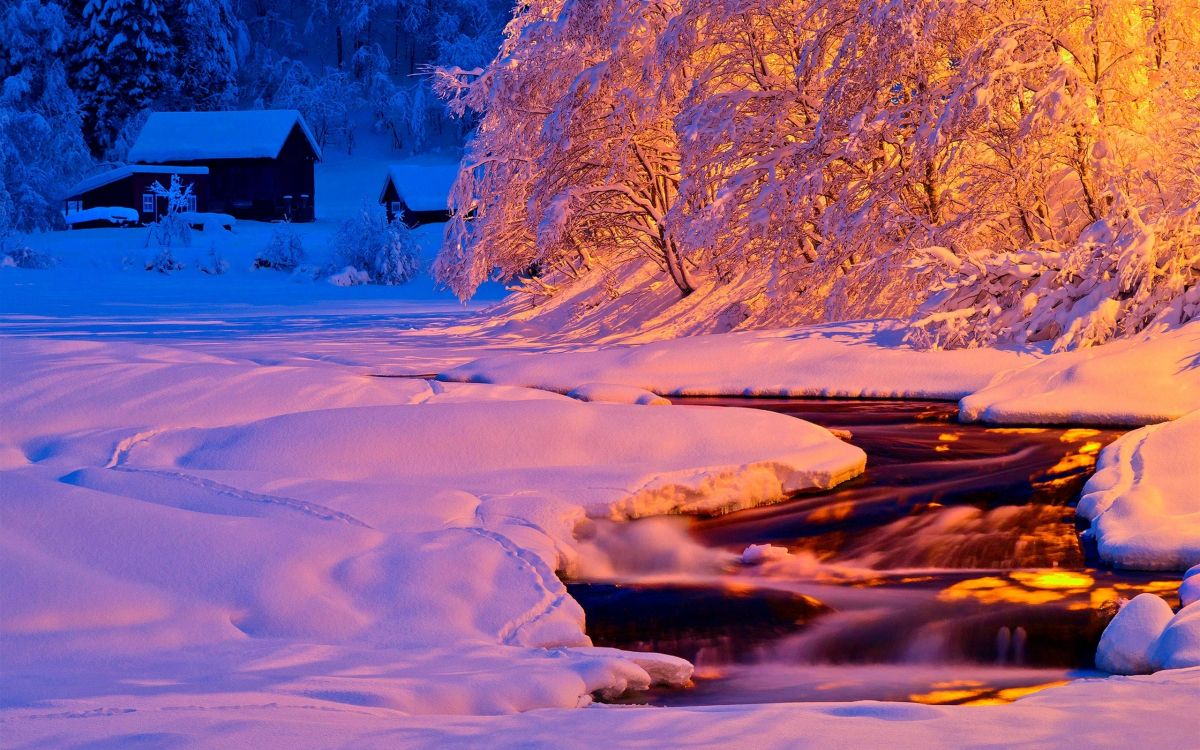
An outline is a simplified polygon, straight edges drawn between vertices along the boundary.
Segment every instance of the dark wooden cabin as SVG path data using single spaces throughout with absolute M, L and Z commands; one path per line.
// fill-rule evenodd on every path
M 129 160 L 142 164 L 176 164 L 208 168 L 209 172 L 208 210 L 240 218 L 266 221 L 287 219 L 296 222 L 312 222 L 315 217 L 315 162 L 321 158 L 320 148 L 298 111 L 290 110 L 253 110 L 224 112 L 159 112 L 151 114 L 129 153 Z
M 172 175 L 179 175 L 182 184 L 192 186 L 188 211 L 208 211 L 209 170 L 202 166 L 160 165 L 134 165 L 119 167 L 87 177 L 72 188 L 64 198 L 64 215 L 72 227 L 108 226 L 115 222 L 102 219 L 79 221 L 80 215 L 92 209 L 107 208 L 127 208 L 137 212 L 137 221 L 128 223 L 151 223 L 167 211 L 167 198 L 155 195 L 151 187 L 156 182 L 168 187 Z
M 425 224 L 446 223 L 450 219 L 449 196 L 457 171 L 444 165 L 390 165 L 378 200 L 386 209 L 389 222 L 399 220 L 411 229 Z

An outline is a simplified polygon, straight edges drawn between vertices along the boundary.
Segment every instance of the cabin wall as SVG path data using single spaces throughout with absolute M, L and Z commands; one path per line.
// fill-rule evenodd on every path
M 82 208 L 87 209 L 101 207 L 125 207 L 139 210 L 140 206 L 134 206 L 131 175 L 122 179 L 103 185 L 75 196 L 71 196 L 68 200 L 78 200 L 82 202 Z
M 307 138 L 298 124 L 292 130 L 280 152 L 278 159 L 278 188 L 283 199 L 285 208 L 289 210 L 293 221 L 313 221 L 315 217 L 315 166 L 316 156 Z
M 385 208 L 389 222 L 399 220 L 411 230 L 426 224 L 449 222 L 450 217 L 450 209 L 420 210 L 411 209 L 400 196 L 394 182 L 389 179 L 382 194 L 381 203 Z M 399 203 L 399 212 L 392 207 L 394 203 Z
M 277 158 L 209 159 L 172 161 L 182 166 L 207 167 L 206 211 L 229 214 L 240 219 L 268 221 L 288 219 L 295 222 L 312 222 L 315 217 L 315 168 L 316 154 L 298 123 L 287 138 Z
M 168 210 L 166 197 L 155 197 L 155 210 L 151 212 L 144 211 L 143 196 L 153 195 L 152 187 L 156 182 L 167 188 L 170 184 L 171 174 L 154 174 L 136 173 L 131 175 L 129 187 L 131 198 L 130 206 L 138 210 L 143 224 L 154 221 Z M 186 186 L 191 185 L 193 194 L 196 198 L 196 212 L 208 212 L 208 175 L 198 174 L 180 174 L 181 185 Z
M 386 211 L 387 219 L 389 223 L 396 220 L 397 216 L 392 204 L 396 202 L 401 202 L 400 213 L 402 216 L 408 209 L 399 198 L 398 193 L 394 185 L 389 179 L 385 190 L 382 197 L 381 202 Z
M 68 201 L 79 200 L 82 204 L 81 209 L 104 207 L 126 207 L 138 211 L 141 223 L 150 223 L 167 210 L 166 198 L 155 198 L 155 211 L 144 211 L 143 196 L 152 193 L 151 187 L 156 181 L 168 186 L 171 174 L 144 174 L 134 173 L 123 178 L 70 197 Z M 208 211 L 208 175 L 198 174 L 185 174 L 179 176 L 183 185 L 191 184 L 196 198 L 196 210 L 201 212 Z

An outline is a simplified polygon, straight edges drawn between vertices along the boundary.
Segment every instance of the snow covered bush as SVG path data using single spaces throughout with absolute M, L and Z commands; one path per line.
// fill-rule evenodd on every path
M 147 237 L 147 245 L 156 244 L 164 248 L 169 248 L 174 244 L 191 246 L 191 227 L 184 218 L 192 192 L 192 184 L 183 185 L 178 175 L 172 175 L 167 187 L 157 181 L 150 186 L 150 191 L 157 197 L 166 198 L 167 210 L 150 225 Z
M 155 271 L 164 274 L 169 274 L 175 271 L 184 269 L 184 265 L 176 259 L 171 247 L 167 245 L 161 248 L 156 255 L 146 262 L 145 266 L 145 270 L 150 271 Z
M 15 246 L 4 250 L 2 259 L 0 259 L 0 266 L 12 267 L 26 269 L 44 269 L 52 267 L 57 263 L 57 259 L 50 255 L 22 244 L 16 244 Z M 4 247 L 4 243 L 0 237 L 0 248 Z
M 363 277 L 348 271 L 357 271 L 372 283 L 387 285 L 403 284 L 415 276 L 419 269 L 418 252 L 409 230 L 399 222 L 388 222 L 385 210 L 379 205 L 366 205 L 352 217 L 343 222 L 331 240 L 333 272 L 339 272 L 348 280 Z
M 267 268 L 283 271 L 293 271 L 303 262 L 306 256 L 301 236 L 288 221 L 275 225 L 267 246 L 255 257 L 254 268 Z
M 1200 317 L 1200 203 L 1144 223 L 1137 207 L 1120 200 L 1117 215 L 1089 226 L 1074 244 L 1063 248 L 1040 247 L 961 259 L 942 249 L 930 249 L 925 262 L 942 265 L 950 274 L 934 288 L 938 292 L 907 338 L 912 342 L 934 348 L 1020 343 L 1050 342 L 1053 352 L 1099 344 L 1112 338 L 1136 333 L 1156 325 L 1175 326 Z
M 210 275 L 222 275 L 228 271 L 230 266 L 229 262 L 220 252 L 217 248 L 215 243 L 211 243 L 209 249 L 208 255 L 197 264 L 197 268 L 203 273 Z

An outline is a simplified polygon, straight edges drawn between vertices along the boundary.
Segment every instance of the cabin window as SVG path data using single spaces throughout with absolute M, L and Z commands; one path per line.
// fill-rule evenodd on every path
M 67 214 L 75 213 L 79 212 L 83 210 L 83 202 L 80 200 L 72 200 L 67 202 Z
M 151 193 L 147 193 L 142 195 L 142 213 L 149 213 L 153 214 L 155 211 L 155 196 Z
M 187 210 L 190 212 L 197 212 L 197 197 L 194 195 L 188 195 L 187 198 Z
M 394 216 L 400 216 L 403 212 L 403 208 L 402 203 L 394 200 L 391 204 L 391 211 Z

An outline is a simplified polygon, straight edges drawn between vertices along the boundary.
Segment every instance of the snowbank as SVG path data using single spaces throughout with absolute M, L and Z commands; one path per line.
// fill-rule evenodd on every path
M 1113 565 L 1141 569 L 1181 570 L 1200 563 L 1200 501 L 1196 498 L 1200 479 L 1200 410 L 1175 421 L 1147 427 L 1126 434 L 1100 452 L 1097 473 L 1086 484 L 1076 513 L 1092 522 L 1088 533 L 1095 538 L 1101 557 Z
M 308 411 L 216 429 L 192 429 L 149 436 L 123 450 L 120 466 L 225 476 L 232 472 L 270 476 L 270 481 L 312 479 L 388 484 L 396 493 L 451 487 L 483 498 L 521 492 L 535 505 L 539 495 L 562 493 L 592 517 L 636 517 L 682 512 L 722 512 L 769 502 L 799 490 L 831 487 L 862 472 L 866 454 L 810 423 L 757 410 L 696 407 L 663 409 L 545 399 L 536 401 L 472 401 Z
M 961 412 L 964 419 L 1001 423 L 1033 423 L 1141 425 L 1175 419 L 1200 408 L 1200 322 L 1193 322 L 1175 330 L 1111 342 L 1102 346 L 1055 354 L 1032 366 L 1004 374 L 992 384 L 962 399 Z
M 441 373 L 442 380 L 520 385 L 567 393 L 583 384 L 596 382 L 633 387 L 665 395 L 706 395 L 862 397 L 886 398 L 897 397 L 956 399 L 984 387 L 999 372 L 1037 362 L 1036 353 L 994 350 L 919 351 L 901 343 L 903 328 L 895 320 L 810 326 L 804 328 L 718 334 L 585 351 L 543 352 L 535 355 L 509 354 L 489 357 Z
M 521 385 L 566 393 L 585 383 L 599 382 L 638 388 L 664 395 L 913 398 L 960 399 L 963 420 L 1015 424 L 1045 423 L 1140 425 L 1174 419 L 1200 407 L 1200 321 L 1168 332 L 1047 356 L 1038 351 L 985 349 L 934 351 L 916 350 L 902 343 L 903 325 L 893 320 L 808 326 L 801 328 L 719 334 L 595 349 L 489 356 L 441 373 L 443 380 Z

